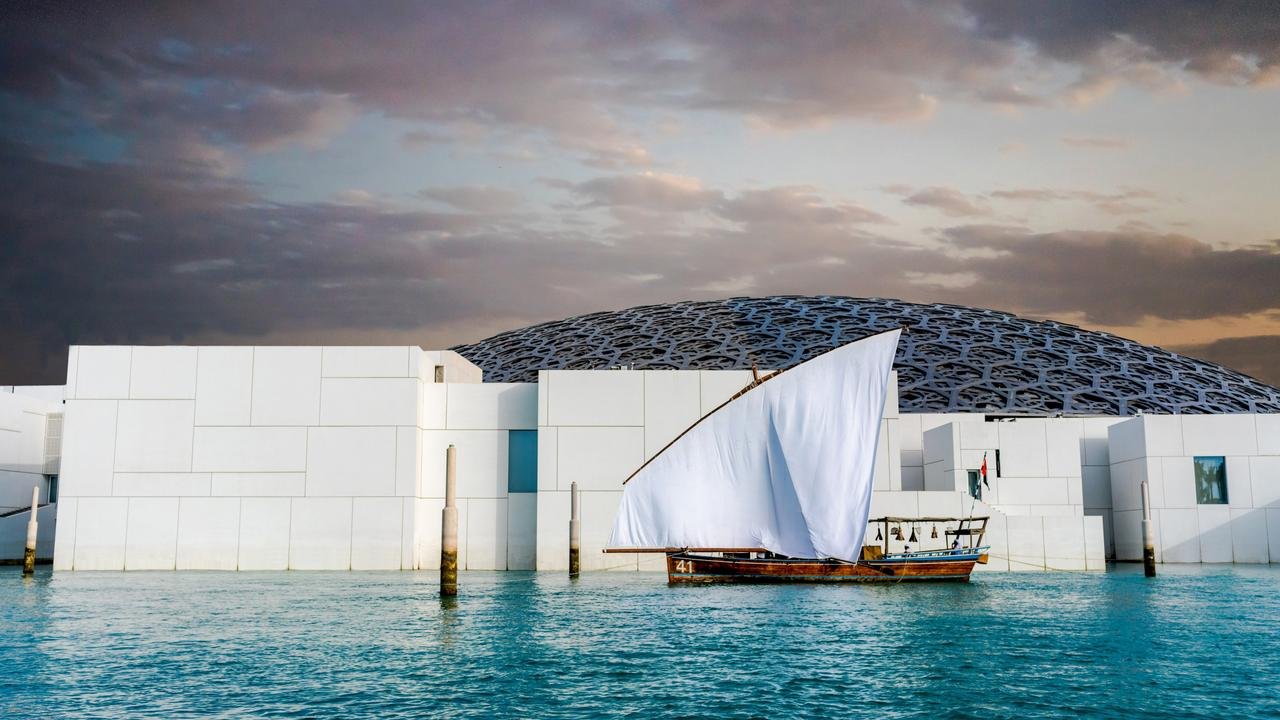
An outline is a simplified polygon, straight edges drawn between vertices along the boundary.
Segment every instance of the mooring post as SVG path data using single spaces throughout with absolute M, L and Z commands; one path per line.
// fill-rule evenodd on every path
M 1142 518 L 1143 557 L 1144 573 L 1146 577 L 1155 577 L 1156 573 L 1154 549 L 1154 534 L 1151 519 L 1151 513 L 1148 481 L 1143 480 L 1141 484 Z
M 571 515 L 569 523 L 569 578 L 577 578 L 580 573 L 580 549 L 581 537 L 580 514 L 580 500 L 578 488 L 576 481 L 571 483 Z
M 458 536 L 458 517 L 456 505 L 456 447 L 450 443 L 446 452 L 445 505 L 442 511 L 442 530 L 440 572 L 440 593 L 442 597 L 457 595 L 457 558 Z
M 37 515 L 39 500 L 39 486 L 33 487 L 31 514 L 27 527 L 27 532 L 24 552 L 23 575 L 33 575 L 35 566 L 38 529 Z

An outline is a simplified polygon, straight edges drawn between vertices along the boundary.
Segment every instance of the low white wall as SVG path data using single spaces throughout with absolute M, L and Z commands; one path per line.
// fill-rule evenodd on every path
M 47 461 L 46 437 L 51 415 L 56 418 L 62 411 L 61 401 L 50 392 L 27 392 L 29 388 L 9 388 L 0 392 L 0 513 L 30 507 L 32 487 L 40 487 L 40 503 L 48 503 L 48 485 L 46 473 L 57 474 L 57 467 L 49 467 Z M 45 390 L 42 385 L 35 390 Z
M 1280 415 L 1225 415 L 1143 416 L 1112 425 L 1109 430 L 1111 484 L 1117 560 L 1140 560 L 1142 556 L 1140 483 L 1147 479 L 1153 512 L 1157 562 L 1256 563 L 1280 562 Z M 1197 456 L 1224 456 L 1228 488 L 1228 504 L 1197 504 L 1193 459 Z

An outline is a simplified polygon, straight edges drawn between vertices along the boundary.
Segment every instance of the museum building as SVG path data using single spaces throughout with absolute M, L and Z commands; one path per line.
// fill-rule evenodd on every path
M 661 570 L 661 555 L 602 554 L 626 477 L 681 432 L 750 382 L 753 368 L 785 369 L 826 350 L 882 330 L 903 327 L 877 450 L 873 516 L 990 516 L 991 571 L 1104 570 L 1107 559 L 1140 560 L 1140 482 L 1149 482 L 1158 562 L 1280 562 L 1280 390 L 1228 369 L 1114 336 L 978 308 L 863 298 L 789 296 L 653 305 L 541 324 L 439 352 L 414 347 L 72 346 L 65 387 L 7 387 L 0 394 L 0 558 L 20 557 L 32 486 L 41 487 L 39 557 L 52 558 L 56 570 L 222 569 L 430 569 L 438 563 L 446 447 L 457 446 L 460 568 L 565 570 L 568 563 L 569 488 L 575 481 L 582 492 L 583 570 Z

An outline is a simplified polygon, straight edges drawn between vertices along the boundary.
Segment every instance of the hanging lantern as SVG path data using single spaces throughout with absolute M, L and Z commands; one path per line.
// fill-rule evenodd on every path
M 936 524 L 935 524 L 932 529 L 931 538 L 934 539 L 938 538 L 938 533 Z
M 912 543 L 917 543 L 917 535 L 914 526 L 912 526 L 910 536 L 908 541 Z
M 881 531 L 879 527 L 877 527 L 877 534 L 875 538 L 876 541 L 882 541 L 883 537 Z

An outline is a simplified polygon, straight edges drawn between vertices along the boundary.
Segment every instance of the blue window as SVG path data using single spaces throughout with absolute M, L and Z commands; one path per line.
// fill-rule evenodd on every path
M 509 434 L 508 477 L 508 493 L 524 492 L 537 492 L 537 430 L 511 430 Z
M 1194 471 L 1198 504 L 1228 504 L 1227 481 L 1224 456 L 1196 456 L 1194 460 Z

